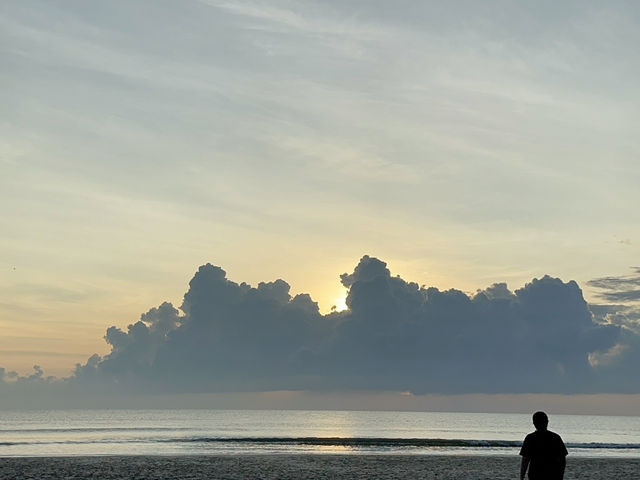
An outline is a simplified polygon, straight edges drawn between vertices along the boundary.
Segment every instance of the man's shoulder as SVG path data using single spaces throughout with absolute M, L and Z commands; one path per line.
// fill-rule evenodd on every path
M 520 454 L 523 455 L 523 452 L 529 452 L 533 447 L 536 443 L 535 439 L 536 437 L 535 432 L 530 432 L 532 433 L 527 434 L 524 439 L 522 445 Z
M 540 431 L 537 430 L 530 433 L 525 436 L 525 441 L 528 439 L 532 440 L 538 438 L 540 438 L 544 435 L 544 431 L 541 436 L 541 431 Z
M 554 447 L 558 454 L 565 456 L 569 454 L 564 443 L 560 435 L 554 432 L 549 432 L 551 440 L 551 443 L 556 446 Z
M 526 435 L 523 443 L 530 443 L 528 442 L 537 443 L 550 443 L 548 442 L 565 444 L 564 443 L 560 435 L 552 431 L 546 430 L 537 430 Z
M 551 437 L 557 440 L 563 441 L 560 435 L 552 431 L 547 431 L 547 434 Z

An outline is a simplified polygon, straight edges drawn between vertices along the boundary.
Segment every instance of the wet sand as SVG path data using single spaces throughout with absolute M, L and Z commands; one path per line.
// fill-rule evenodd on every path
M 329 479 L 487 479 L 494 480 L 518 478 L 519 457 L 479 456 L 393 455 L 242 455 L 204 456 L 113 456 L 91 457 L 26 457 L 0 458 L 0 479 L 134 479 L 138 480 L 165 479 Z M 569 458 L 565 479 L 640 479 L 640 459 Z

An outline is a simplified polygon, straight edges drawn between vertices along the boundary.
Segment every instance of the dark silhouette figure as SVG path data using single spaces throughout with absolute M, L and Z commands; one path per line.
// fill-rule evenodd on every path
M 559 435 L 551 431 L 547 430 L 548 422 L 548 417 L 544 412 L 539 411 L 533 414 L 533 421 L 536 431 L 529 434 L 525 437 L 520 453 L 522 457 L 520 473 L 520 479 L 524 480 L 528 468 L 528 478 L 531 480 L 563 480 L 566 463 L 567 450 L 563 441 Z

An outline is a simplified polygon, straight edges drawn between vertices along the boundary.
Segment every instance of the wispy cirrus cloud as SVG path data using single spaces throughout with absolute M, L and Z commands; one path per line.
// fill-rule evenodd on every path
M 618 276 L 610 276 L 597 278 L 589 281 L 588 285 L 596 289 L 598 297 L 608 302 L 619 303 L 636 302 L 640 301 L 640 267 L 632 267 L 633 273 L 628 275 Z

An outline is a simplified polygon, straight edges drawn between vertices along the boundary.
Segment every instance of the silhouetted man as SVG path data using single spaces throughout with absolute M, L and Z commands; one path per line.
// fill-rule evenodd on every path
M 551 431 L 547 430 L 548 422 L 548 416 L 543 412 L 540 411 L 533 414 L 533 421 L 536 431 L 527 435 L 523 443 L 520 453 L 522 457 L 520 475 L 520 479 L 524 480 L 528 468 L 528 477 L 531 480 L 563 480 L 566 463 L 566 456 L 568 453 L 563 441 L 559 435 Z

